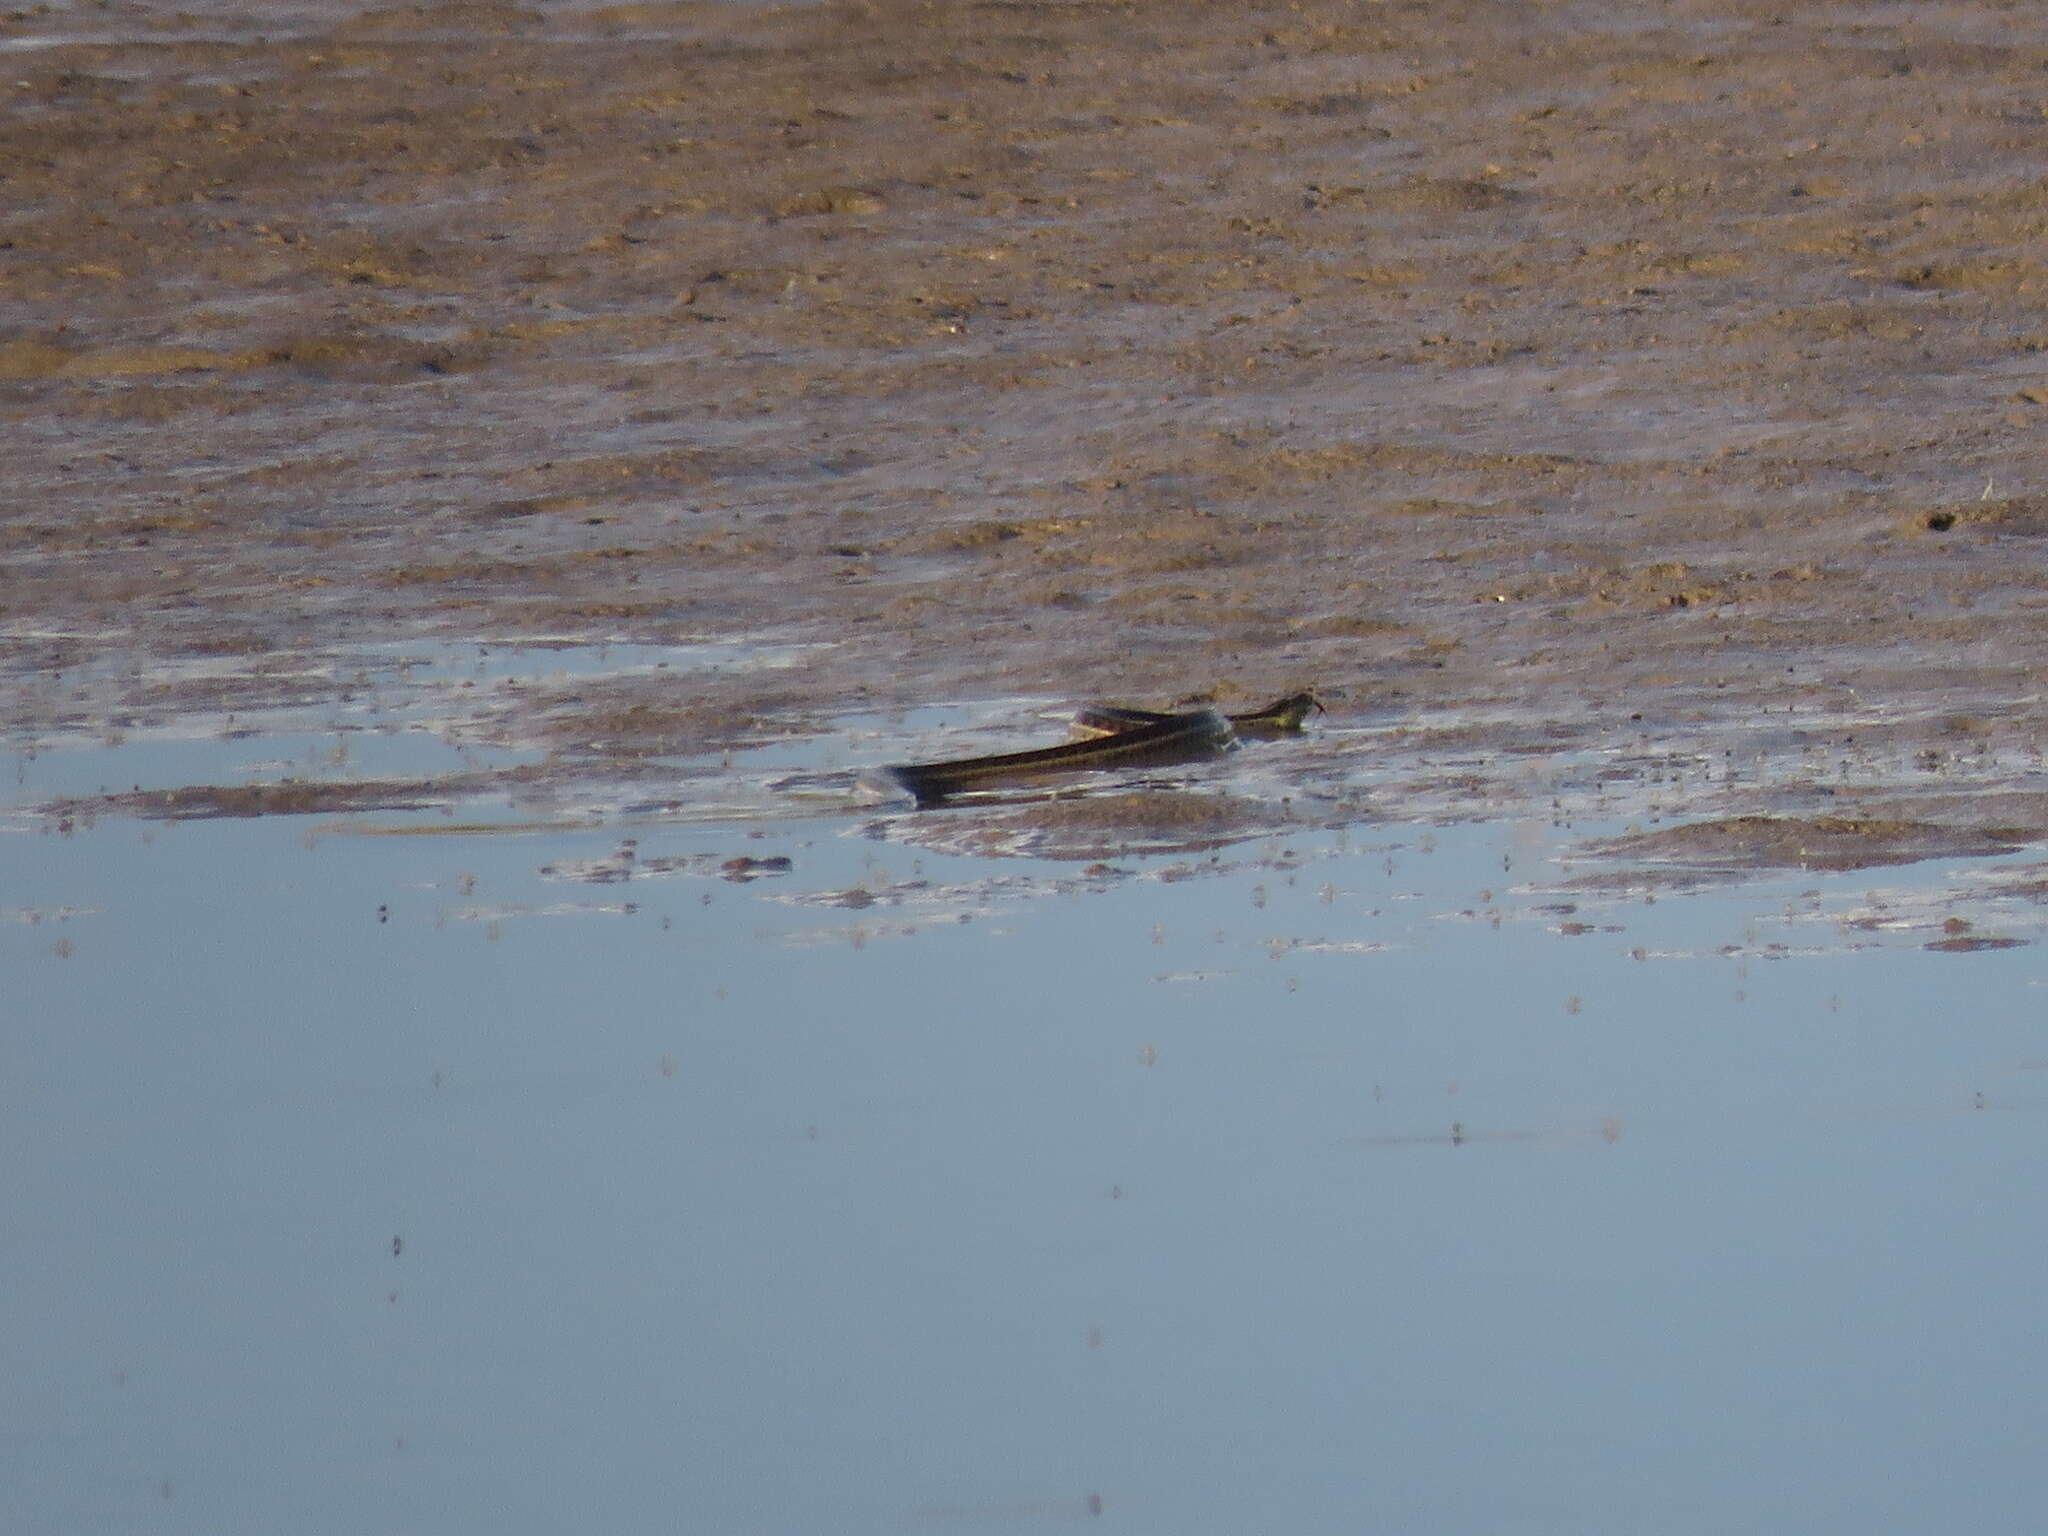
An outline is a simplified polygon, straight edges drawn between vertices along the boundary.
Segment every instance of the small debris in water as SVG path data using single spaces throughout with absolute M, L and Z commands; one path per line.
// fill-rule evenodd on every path
M 740 856 L 725 860 L 720 866 L 721 875 L 727 880 L 744 882 L 759 878 L 790 873 L 794 867 L 792 859 L 783 855 L 760 858 Z

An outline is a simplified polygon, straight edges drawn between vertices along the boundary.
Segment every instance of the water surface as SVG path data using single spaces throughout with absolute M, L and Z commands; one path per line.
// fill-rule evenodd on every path
M 13 1299 L 0 1390 L 12 1528 L 28 1531 L 1023 1530 L 1087 1519 L 1144 1531 L 1344 1530 L 1687 1531 L 2021 1527 L 2036 1506 L 2041 1175 L 2048 1065 L 2038 945 L 1930 952 L 1951 930 L 2031 941 L 2041 926 L 2020 853 L 1835 874 L 1790 870 L 1692 889 L 1588 880 L 1587 839 L 1622 822 L 1357 820 L 1192 850 L 1091 861 L 959 856 L 905 838 L 951 814 L 831 807 L 721 818 L 711 791 L 680 807 L 544 815 L 508 799 L 412 812 L 181 821 L 16 818 L 0 871 L 4 1155 L 16 1174 L 3 1249 Z M 22 761 L 23 800 L 93 784 L 221 782 L 308 760 L 308 739 L 134 741 Z M 887 749 L 869 725 L 780 756 L 827 772 Z M 695 765 L 707 782 L 765 795 L 746 762 Z M 362 749 L 423 751 L 396 722 Z

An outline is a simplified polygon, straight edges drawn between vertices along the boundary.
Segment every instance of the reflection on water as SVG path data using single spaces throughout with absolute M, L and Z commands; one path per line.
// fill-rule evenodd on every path
M 2035 1453 L 2009 1426 L 2042 1407 L 2033 1350 L 2047 1075 L 2039 945 L 1955 951 L 1955 938 L 2039 939 L 2036 852 L 1680 886 L 1632 876 L 1589 882 L 1584 844 L 1620 822 L 1317 820 L 1283 774 L 1196 784 L 1304 813 L 1207 848 L 1060 860 L 976 856 L 943 817 L 802 801 L 774 820 L 714 814 L 719 798 L 761 805 L 772 774 L 840 771 L 931 724 L 881 721 L 707 774 L 675 809 L 581 806 L 583 820 L 482 800 L 427 811 L 10 825 L 0 877 L 11 1318 L 0 1406 L 13 1448 L 12 1525 L 30 1531 L 702 1530 L 880 1532 L 1123 1522 L 1132 1530 L 1720 1531 L 1751 1526 L 2016 1528 Z M 150 741 L 19 765 L 20 801 L 111 785 L 240 782 L 317 748 L 315 736 Z

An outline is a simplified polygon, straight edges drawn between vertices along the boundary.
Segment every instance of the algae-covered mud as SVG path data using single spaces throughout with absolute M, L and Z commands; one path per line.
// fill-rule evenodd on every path
M 1888 760 L 1840 789 L 1877 798 L 1963 774 L 1972 792 L 1938 819 L 2042 825 L 2029 771 L 2041 716 L 2044 415 L 2044 22 L 2029 6 L 1690 3 L 1641 12 L 1591 4 L 573 6 L 37 7 L 0 20 L 10 106 L 1 120 L 5 608 L 0 711 L 15 746 L 348 695 L 354 650 L 409 639 L 777 646 L 786 666 L 630 676 L 457 725 L 552 753 L 551 774 L 607 778 L 629 763 L 824 729 L 848 711 L 1003 697 L 1243 704 L 1312 683 L 1345 721 L 1457 736 L 1482 802 L 1517 798 L 1500 754 L 1673 736 L 1704 757 L 1839 748 Z

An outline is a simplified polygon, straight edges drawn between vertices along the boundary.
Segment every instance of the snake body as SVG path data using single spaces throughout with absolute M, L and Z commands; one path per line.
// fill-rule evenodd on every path
M 1227 715 L 1236 734 L 1261 738 L 1293 733 L 1301 728 L 1309 714 L 1322 711 L 1324 707 L 1312 692 L 1303 692 L 1280 698 L 1258 710 Z M 1114 734 L 1173 717 L 1168 713 L 1091 703 L 1077 711 L 1074 718 L 1075 729 L 1097 736 Z
M 1322 708 L 1311 694 L 1299 694 L 1278 700 L 1259 711 L 1230 716 L 1212 708 L 1168 713 L 1095 705 L 1076 713 L 1076 727 L 1094 733 L 1088 739 L 1040 749 L 929 764 L 895 764 L 874 771 L 884 784 L 910 794 L 923 807 L 965 792 L 1036 782 L 1055 775 L 1107 769 L 1188 763 L 1234 748 L 1237 734 L 1268 735 L 1298 730 L 1309 711 Z

